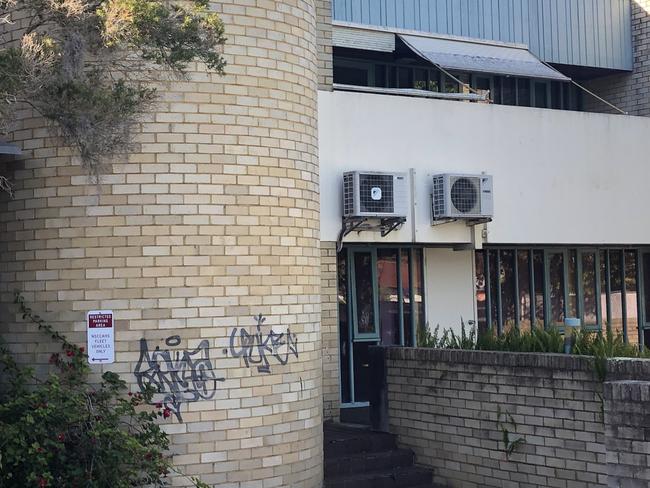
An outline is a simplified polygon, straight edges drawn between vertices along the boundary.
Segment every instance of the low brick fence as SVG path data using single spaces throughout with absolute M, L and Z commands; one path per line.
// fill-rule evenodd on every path
M 400 445 L 415 450 L 417 463 L 435 468 L 435 482 L 454 488 L 543 488 L 650 487 L 650 380 L 650 360 L 611 360 L 608 364 L 608 377 L 604 383 L 597 377 L 591 358 L 565 355 L 377 347 L 371 352 L 371 370 L 377 372 L 371 404 L 371 416 L 374 427 L 397 434 Z

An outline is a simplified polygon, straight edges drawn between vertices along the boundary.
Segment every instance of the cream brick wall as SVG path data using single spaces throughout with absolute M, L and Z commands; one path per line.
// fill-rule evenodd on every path
M 336 242 L 321 242 L 321 314 L 323 373 L 323 394 L 324 408 L 323 415 L 325 420 L 339 421 L 340 405 L 339 331 L 338 316 L 337 269 Z
M 54 347 L 18 318 L 11 303 L 13 289 L 21 289 L 31 306 L 77 343 L 85 343 L 85 313 L 91 309 L 113 309 L 116 317 L 116 363 L 108 367 L 133 382 L 144 339 L 150 352 L 158 347 L 171 353 L 209 347 L 209 374 L 225 380 L 210 382 L 205 400 L 180 403 L 181 421 L 173 417 L 166 421 L 173 443 L 174 461 L 185 471 L 219 487 L 321 487 L 322 477 L 322 429 L 319 213 L 316 114 L 317 61 L 316 44 L 316 8 L 313 1 L 230 0 L 214 3 L 227 26 L 226 77 L 206 73 L 202 66 L 192 66 L 189 79 L 160 85 L 161 100 L 154 112 L 139 126 L 139 147 L 124 161 L 115 162 L 98 195 L 66 148 L 27 109 L 16 114 L 19 122 L 11 137 L 26 150 L 23 160 L 8 168 L 16 183 L 16 199 L 0 198 L 0 283 L 2 332 L 22 362 L 44 366 Z M 297 339 L 297 358 L 285 346 L 265 353 L 271 367 L 268 373 L 232 354 L 230 332 L 255 332 L 257 314 L 264 314 L 263 335 L 291 331 Z M 240 351 L 240 340 L 234 340 L 234 351 Z M 253 349 L 253 361 L 262 349 Z
M 333 75 L 333 68 L 332 27 L 332 0 L 316 0 L 317 28 L 317 36 L 318 76 L 319 90 L 332 91 Z

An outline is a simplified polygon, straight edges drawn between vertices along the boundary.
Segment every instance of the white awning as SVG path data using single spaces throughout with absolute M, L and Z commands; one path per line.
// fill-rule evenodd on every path
M 469 39 L 448 39 L 399 34 L 399 38 L 407 44 L 416 54 L 438 66 L 448 70 L 479 72 L 563 81 L 570 81 L 570 79 L 558 71 L 546 65 L 536 57 L 526 48 L 514 45 L 486 43 Z

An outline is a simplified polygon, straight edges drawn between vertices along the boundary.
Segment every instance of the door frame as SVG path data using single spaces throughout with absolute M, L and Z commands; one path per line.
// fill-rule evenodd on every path
M 340 379 L 339 394 L 341 408 L 367 407 L 369 403 L 356 401 L 354 366 L 354 343 L 381 343 L 381 328 L 379 308 L 377 265 L 377 249 L 395 249 L 397 257 L 397 280 L 400 321 L 400 345 L 405 347 L 405 327 L 410 327 L 412 343 L 406 346 L 414 346 L 417 342 L 416 317 L 416 306 L 414 298 L 415 270 L 415 260 L 413 256 L 413 250 L 420 250 L 421 256 L 419 273 L 421 280 L 422 305 L 424 314 L 424 323 L 426 323 L 425 253 L 423 246 L 383 244 L 372 245 L 349 245 L 344 247 L 347 264 L 346 274 L 348 322 L 348 357 L 350 402 L 343 402 L 343 384 Z M 371 253 L 371 258 L 373 289 L 373 308 L 375 328 L 375 333 L 358 333 L 357 308 L 356 277 L 354 267 L 354 257 L 355 253 Z M 409 280 L 408 295 L 410 312 L 408 325 L 404 319 L 404 309 L 403 280 L 401 264 L 405 251 L 408 260 Z M 341 358 L 339 358 L 339 368 L 341 364 Z

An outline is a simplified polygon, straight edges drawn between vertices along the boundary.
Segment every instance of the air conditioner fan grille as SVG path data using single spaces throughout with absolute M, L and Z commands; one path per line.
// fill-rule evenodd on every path
M 480 208 L 479 195 L 480 189 L 476 178 L 459 177 L 452 182 L 450 193 L 451 203 L 457 211 L 464 214 L 471 213 L 480 213 Z

